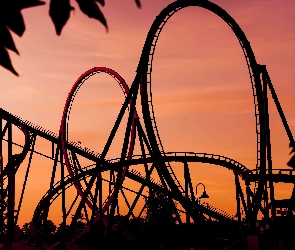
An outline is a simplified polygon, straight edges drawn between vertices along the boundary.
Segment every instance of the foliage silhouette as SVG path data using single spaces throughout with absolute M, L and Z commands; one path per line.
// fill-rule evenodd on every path
M 31 236 L 30 223 L 25 223 L 21 229 L 23 238 L 29 238 Z
M 19 75 L 13 66 L 9 55 L 8 50 L 12 51 L 19 55 L 19 53 L 16 47 L 10 32 L 11 31 L 17 35 L 22 36 L 25 30 L 25 25 L 21 10 L 25 8 L 29 8 L 46 4 L 45 2 L 40 0 L 1 0 L 0 3 L 0 65 L 8 70 L 17 76 Z M 70 16 L 70 12 L 75 9 L 70 4 L 70 0 L 50 0 L 49 15 L 54 24 L 57 36 L 61 34 L 63 28 L 67 22 Z M 104 25 L 108 32 L 108 27 L 107 22 L 98 4 L 105 6 L 105 0 L 76 0 L 81 11 L 90 18 L 94 18 Z M 134 0 L 138 8 L 141 8 L 140 0 Z
M 46 234 L 54 234 L 56 230 L 56 225 L 50 220 L 46 220 L 44 223 L 43 228 L 43 232 Z
M 147 214 L 146 216 L 147 224 L 151 225 L 156 224 L 167 225 L 175 224 L 176 220 L 174 212 L 174 207 L 177 205 L 172 203 L 174 202 L 166 195 L 158 191 L 153 191 L 149 193 L 149 196 L 146 204 L 147 210 Z
M 71 10 L 75 10 L 74 9 L 71 5 L 70 7 L 70 1 L 68 0 L 51 0 L 50 3 L 50 5 L 49 14 L 55 26 L 55 28 L 57 35 L 60 35 L 62 30 L 62 29 L 68 20 L 69 19 Z
M 169 249 L 168 245 L 171 240 L 172 233 L 177 227 L 176 220 L 177 222 L 174 212 L 176 205 L 168 196 L 158 191 L 154 190 L 150 190 L 148 198 L 146 202 L 147 211 L 146 218 L 146 223 L 142 230 L 142 249 Z

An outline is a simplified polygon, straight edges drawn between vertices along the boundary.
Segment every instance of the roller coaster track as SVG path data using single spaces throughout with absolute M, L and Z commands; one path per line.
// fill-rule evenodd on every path
M 158 15 L 151 28 L 146 40 L 145 47 L 150 47 L 149 54 L 147 76 L 147 80 L 146 82 L 149 87 L 148 97 L 148 101 L 151 106 L 151 119 L 152 123 L 157 135 L 159 134 L 156 124 L 153 104 L 152 103 L 152 88 L 151 84 L 152 66 L 153 59 L 156 46 L 159 36 L 163 28 L 168 20 L 177 12 L 183 8 L 190 6 L 197 6 L 202 7 L 209 10 L 213 12 L 222 18 L 233 30 L 238 39 L 246 59 L 252 85 L 254 100 L 256 123 L 256 128 L 257 136 L 261 137 L 260 136 L 260 126 L 259 117 L 258 100 L 262 98 L 262 93 L 263 92 L 259 91 L 260 95 L 259 98 L 257 93 L 256 86 L 260 84 L 260 80 L 255 84 L 254 74 L 255 70 L 253 70 L 257 64 L 253 53 L 249 43 L 242 31 L 232 18 L 223 10 L 218 6 L 208 1 L 196 1 L 192 3 L 191 1 L 185 1 L 179 2 L 180 1 L 172 3 L 168 6 Z M 257 166 L 260 166 L 260 141 L 257 137 Z M 162 144 L 160 140 L 158 140 L 158 144 L 159 144 L 163 152 L 164 152 Z
M 259 171 L 255 170 L 250 170 L 251 174 L 245 176 L 245 180 L 250 181 L 257 181 L 262 179 L 266 181 L 270 181 L 278 183 L 281 182 L 286 183 L 290 183 L 295 184 L 295 170 L 293 169 L 272 169 L 272 174 L 268 174 L 262 175 L 261 174 Z
M 197 162 L 208 163 L 217 165 L 225 167 L 231 170 L 240 173 L 241 177 L 245 177 L 253 172 L 240 163 L 230 158 L 224 156 L 213 154 L 204 153 L 188 152 L 167 152 L 162 154 L 162 159 L 166 162 Z M 153 161 L 153 157 L 148 154 L 144 155 L 133 155 L 131 160 L 126 159 L 124 162 L 125 165 L 133 165 L 142 164 L 146 162 L 151 164 Z M 116 163 L 119 164 L 119 158 L 111 159 L 111 163 L 115 165 Z
M 257 170 L 249 170 L 242 164 L 230 158 L 219 155 L 205 153 L 185 152 L 167 152 L 163 157 L 166 162 L 197 162 L 208 163 L 221 166 L 238 173 L 245 179 L 252 178 L 261 178 L 261 176 L 257 174 Z M 40 228 L 41 223 L 40 223 L 43 212 L 45 206 L 52 203 L 61 193 L 61 183 L 59 182 L 54 185 L 54 188 L 47 192 L 40 201 L 35 211 L 34 220 L 36 228 Z M 229 214 L 205 202 L 198 204 L 193 201 L 192 200 L 193 206 L 198 206 L 199 211 L 217 220 L 236 221 L 236 217 Z M 270 176 L 276 181 L 281 181 L 288 182 L 289 178 L 291 183 L 295 183 L 295 171 L 284 169 L 274 169 L 274 174 Z M 65 187 L 66 189 L 78 180 L 86 176 L 91 176 L 94 170 L 90 165 L 74 176 L 68 175 L 65 179 Z M 134 166 L 139 164 L 150 163 L 154 162 L 149 155 L 144 156 L 140 155 L 133 155 L 131 160 L 126 159 L 124 162 L 124 166 Z M 147 181 L 146 177 L 134 169 L 130 171 L 126 172 L 126 177 L 144 185 Z M 158 190 L 174 198 L 173 192 L 167 190 L 157 181 L 150 177 L 150 186 L 154 189 Z M 111 169 L 118 171 L 118 159 L 111 159 L 102 171 L 105 171 Z M 76 232 L 77 235 L 73 238 L 75 240 L 85 233 L 89 231 L 89 226 L 86 226 L 82 232 Z M 121 187 L 123 188 L 129 189 L 123 186 Z M 103 203 L 106 204 L 107 200 Z M 145 195 L 139 194 L 143 196 Z
M 0 175 L 0 178 L 5 180 L 10 172 L 12 171 L 17 172 L 18 169 L 20 165 L 26 156 L 33 142 L 33 138 L 32 137 L 21 123 L 17 122 L 16 125 L 24 134 L 25 136 L 25 141 L 22 152 L 19 154 L 12 155 L 12 159 L 7 163 L 6 167 L 5 167 Z M 4 132 L 5 134 L 5 130 L 4 128 Z
M 197 6 L 208 10 L 216 14 L 224 20 L 230 27 L 238 39 L 246 59 L 253 91 L 255 116 L 256 120 L 257 146 L 257 160 L 256 167 L 265 172 L 266 166 L 266 152 L 265 113 L 260 75 L 260 70 L 249 42 L 244 33 L 232 17 L 224 10 L 210 1 L 201 0 L 197 1 L 184 0 L 182 1 L 177 1 L 170 4 L 160 12 L 154 21 L 149 31 L 143 48 L 141 57 L 138 66 L 136 79 L 141 78 L 137 75 L 140 75 L 142 80 L 140 84 L 141 88 L 142 106 L 142 111 L 146 128 L 147 134 L 156 157 L 160 157 L 161 153 L 163 150 L 161 142 L 157 140 L 158 130 L 156 124 L 153 105 L 152 104 L 152 95 L 148 88 L 151 90 L 151 78 L 153 57 L 158 39 L 161 32 L 166 23 L 174 13 L 182 9 L 191 6 Z M 258 188 L 255 196 L 253 208 L 254 219 L 258 212 L 258 208 L 261 201 L 265 183 L 262 181 L 258 183 Z M 168 172 L 163 169 L 163 172 L 167 181 L 175 193 L 176 192 L 180 192 L 177 187 L 179 183 L 175 180 L 175 176 L 168 168 Z
M 211 205 L 205 202 L 198 204 L 192 201 L 190 202 L 194 203 L 193 206 L 198 206 L 199 211 L 215 219 L 222 220 L 235 220 L 235 216 L 233 216 L 222 210 L 214 207 Z M 146 183 L 147 182 L 145 177 L 143 176 L 138 172 L 133 170 L 133 171 L 128 172 L 126 176 L 133 180 L 134 180 L 142 184 Z M 167 192 L 160 183 L 152 179 L 151 180 L 151 184 L 152 188 L 157 189 L 162 192 L 173 197 L 174 196 L 172 192 Z M 177 161 L 177 159 L 174 160 Z
M 36 208 L 34 213 L 33 220 L 35 226 L 37 230 L 41 232 L 41 228 L 43 216 L 46 211 L 48 204 L 52 204 L 52 203 L 62 192 L 62 188 L 68 189 L 71 186 L 78 181 L 87 176 L 91 176 L 93 174 L 94 170 L 93 166 L 89 166 L 82 169 L 82 171 L 73 176 L 74 175 L 69 175 L 65 177 L 63 185 L 62 186 L 61 181 L 57 182 L 52 189 L 48 190 L 46 194 L 42 198 Z M 166 158 L 165 161 L 183 161 L 183 160 L 191 162 L 203 162 L 213 164 L 220 163 L 217 165 L 223 166 L 228 168 L 229 162 L 221 159 L 224 157 L 217 158 L 212 161 L 208 161 L 209 158 L 199 157 L 197 153 L 192 153 L 190 152 L 186 154 L 188 156 L 178 156 L 174 153 L 167 153 L 172 155 Z M 203 213 L 215 219 L 222 220 L 228 220 L 233 221 L 237 219 L 233 216 L 220 209 L 216 208 L 209 204 L 204 202 L 199 204 L 192 200 L 193 206 L 198 206 L 199 210 Z M 147 184 L 147 179 L 143 176 L 136 170 L 132 169 L 131 171 L 126 172 L 126 177 L 135 181 L 142 184 Z M 151 178 L 150 183 L 151 187 L 173 197 L 175 197 L 171 191 L 167 191 L 159 182 Z M 113 169 L 117 171 L 118 168 L 117 159 L 112 159 L 105 167 L 102 171 L 106 171 L 110 169 Z M 143 164 L 137 160 L 139 159 L 135 159 L 133 160 L 129 160 L 127 165 L 132 165 Z M 240 166 L 244 166 L 235 161 L 230 163 L 232 167 L 230 169 L 234 171 L 236 170 L 237 163 Z M 85 226 L 83 233 L 89 230 L 89 226 Z M 244 168 L 239 168 L 239 171 L 244 171 Z M 67 217 L 71 212 L 70 209 L 67 213 Z M 107 203 L 108 199 L 104 202 L 104 206 Z M 139 194 L 143 197 L 145 195 Z M 122 188 L 126 188 L 123 185 Z M 225 157 L 223 158 L 230 159 Z
M 175 161 L 182 162 L 186 161 L 191 162 L 200 162 L 213 164 L 223 166 L 231 170 L 239 173 L 242 178 L 250 179 L 253 178 L 262 178 L 257 170 L 250 170 L 240 163 L 230 158 L 224 156 L 213 154 L 189 152 L 168 152 L 162 155 L 163 159 L 167 162 Z M 50 131 L 35 125 L 30 122 L 15 116 L 1 108 L 1 117 L 6 120 L 11 120 L 15 123 L 20 123 L 26 126 L 28 131 L 35 131 L 38 135 L 57 143 L 58 139 L 57 135 Z M 279 173 L 272 175 L 271 178 L 275 178 L 279 181 L 294 183 L 295 181 L 294 171 L 285 169 L 273 169 Z M 148 155 L 133 155 L 131 160 L 126 159 L 123 163 L 127 166 L 141 164 L 145 162 L 153 162 L 152 156 Z M 68 147 L 74 148 L 77 152 L 94 160 L 92 156 L 95 156 L 95 160 L 98 160 L 97 156 L 100 155 L 87 148 L 81 146 L 74 142 L 68 143 Z M 205 212 L 206 213 L 214 218 L 222 218 L 209 212 L 220 211 L 217 213 L 225 218 L 234 218 L 219 210 L 204 203 L 203 206 L 208 206 L 210 211 Z M 126 176 L 143 184 L 145 178 L 138 172 L 132 169 L 132 173 L 128 172 Z M 119 162 L 119 158 L 107 161 L 112 165 L 112 168 L 116 169 Z M 154 187 L 159 188 L 163 190 L 161 184 L 152 179 L 151 180 Z M 71 175 L 68 175 L 65 179 L 66 184 L 68 184 L 68 180 Z M 61 185 L 59 181 L 55 186 Z M 51 190 L 53 195 L 55 190 Z M 46 195 L 42 199 L 44 202 Z M 57 197 L 53 196 L 53 200 Z M 41 201 L 38 206 L 40 208 Z M 36 214 L 43 214 L 39 212 Z M 26 151 L 32 151 L 27 149 Z M 60 193 L 54 194 L 59 195 Z
M 74 174 L 74 167 L 72 163 L 73 161 L 67 152 L 68 129 L 68 125 L 70 114 L 71 108 L 76 95 L 78 91 L 88 78 L 95 74 L 100 73 L 106 73 L 115 79 L 121 88 L 125 96 L 125 98 L 129 91 L 129 87 L 121 76 L 115 71 L 111 69 L 104 67 L 95 67 L 85 72 L 78 78 L 68 95 L 64 109 L 60 128 L 60 132 L 62 144 L 62 148 L 63 154 L 68 171 L 71 176 L 75 175 Z M 136 110 L 134 110 L 131 128 L 131 138 L 129 142 L 128 157 L 132 156 L 134 148 L 135 140 L 135 135 L 136 131 L 135 126 L 135 119 L 139 119 Z M 113 189 L 107 200 L 102 204 L 100 209 L 102 214 L 108 209 L 114 199 L 116 200 L 116 193 Z M 83 190 L 80 182 L 75 182 L 75 186 L 78 192 L 81 197 L 87 197 L 89 190 Z M 122 173 L 118 173 L 117 179 L 120 179 L 121 186 L 129 167 L 123 167 Z M 94 218 L 94 214 L 98 212 L 93 206 L 92 202 L 86 198 L 85 202 L 90 209 L 93 210 L 93 214 L 92 218 Z M 101 161 L 102 159 L 103 161 L 109 149 L 106 146 L 100 156 Z M 90 186 L 94 185 L 90 181 L 87 185 Z M 105 227 L 106 225 L 107 227 L 108 221 L 104 220 Z M 113 141 L 109 137 L 108 141 Z M 80 203 L 82 205 L 84 201 Z M 65 217 L 65 214 L 62 216 Z M 132 102 L 129 103 L 132 104 Z
M 14 188 L 15 184 L 15 174 L 21 164 L 25 158 L 31 146 L 35 144 L 35 139 L 25 128 L 21 123 L 15 121 L 15 125 L 24 133 L 25 139 L 23 150 L 18 154 L 12 154 L 12 123 L 7 122 L 2 131 L 2 120 L 0 117 L 1 121 L 1 148 L 0 157 L 1 155 L 0 189 L 1 193 L 0 208 L 1 214 L 0 212 L 1 220 L 0 225 L 1 227 L 0 232 L 12 231 L 15 224 L 17 220 L 20 207 L 20 205 L 16 211 L 14 208 L 14 200 L 15 192 Z M 8 151 L 7 149 L 8 157 L 6 166 L 3 168 L 2 140 L 2 139 L 7 131 Z M 8 179 L 7 183 L 5 186 L 4 181 Z
M 164 26 L 172 15 L 181 9 L 190 6 L 198 6 L 211 11 L 219 16 L 228 24 L 235 34 L 239 41 L 245 57 L 249 72 L 252 88 L 254 100 L 254 109 L 256 121 L 257 143 L 257 161 L 256 166 L 262 173 L 266 171 L 266 130 L 269 130 L 265 121 L 265 111 L 262 87 L 260 78 L 261 68 L 257 63 L 249 42 L 241 29 L 232 17 L 220 7 L 208 1 L 198 1 L 194 2 L 185 0 L 175 2 L 169 5 L 157 16 L 152 25 L 146 39 L 138 66 L 136 75 L 130 91 L 123 105 L 116 123 L 120 123 L 119 117 L 124 113 L 128 103 L 132 106 L 131 99 L 136 98 L 138 86 L 140 87 L 142 110 L 147 136 L 152 150 L 153 158 L 159 166 L 157 170 L 160 171 L 171 190 L 175 193 L 177 193 L 180 198 L 184 192 L 178 180 L 169 163 L 164 166 L 162 154 L 165 154 L 156 123 L 153 104 L 152 105 L 151 82 L 152 65 L 155 48 L 160 34 Z M 253 215 L 253 219 L 256 218 L 261 201 L 265 182 L 262 180 L 258 182 L 258 188 L 252 203 Z M 187 209 L 189 209 L 185 201 L 180 199 L 181 204 Z M 103 158 L 108 149 L 108 141 L 102 155 Z M 125 168 L 119 176 L 124 179 L 124 174 L 127 172 Z M 64 143 L 67 139 L 65 134 L 62 138 Z M 126 157 L 122 154 L 120 163 Z M 72 101 L 70 94 L 68 101 Z M 94 179 L 92 179 L 90 186 L 93 184 Z M 135 112 L 135 105 L 133 102 L 133 108 Z M 64 130 L 68 127 L 64 126 Z M 150 90 L 148 92 L 148 85 Z M 129 149 L 129 156 L 131 155 Z
M 26 131 L 33 132 L 37 136 L 39 136 L 52 142 L 53 143 L 58 144 L 59 138 L 59 136 L 53 132 L 33 123 L 18 116 L 16 116 L 1 108 L 0 109 L 0 115 L 3 120 L 10 121 L 17 126 L 17 124 L 22 124 Z M 91 160 L 96 161 L 99 159 L 100 155 L 99 153 L 95 152 L 89 148 L 83 146 L 76 142 L 72 141 L 68 141 L 67 143 L 67 147 L 77 153 Z M 42 155 L 47 158 L 54 159 L 54 155 L 50 156 L 34 151 L 38 154 Z M 19 145 L 15 143 L 13 144 L 23 147 L 22 145 Z
M 72 141 L 68 141 L 68 121 L 73 101 L 79 89 L 88 78 L 93 75 L 100 72 L 107 73 L 117 81 L 122 89 L 126 97 L 129 89 L 123 78 L 116 72 L 110 69 L 103 67 L 96 67 L 87 71 L 78 78 L 68 96 L 63 115 L 60 131 L 60 136 L 54 133 L 19 117 L 12 114 L 0 108 L 0 114 L 1 118 L 23 128 L 24 132 L 28 131 L 33 132 L 36 138 L 37 135 L 58 145 L 61 140 L 62 144 L 62 150 L 66 166 L 70 175 L 73 176 L 77 170 L 73 164 L 72 154 L 76 153 L 96 162 L 104 163 L 107 159 L 99 154 L 80 144 Z M 51 159 L 54 160 L 54 154 L 52 151 L 52 157 L 39 152 L 29 149 L 31 143 L 27 143 L 23 146 L 12 142 L 14 144 L 24 148 L 23 153 L 19 154 L 17 159 L 19 159 L 16 163 L 14 159 L 14 166 L 18 166 L 24 159 L 28 151 L 32 151 L 36 153 Z M 74 183 L 80 196 L 83 196 L 84 192 L 80 183 Z M 134 131 L 130 145 L 130 150 L 129 154 L 132 154 L 134 145 Z M 1 175 L 7 176 L 7 174 L 11 167 L 7 166 Z M 103 210 L 107 209 L 112 200 L 113 196 L 111 196 L 109 202 L 105 203 L 105 206 Z M 85 203 L 92 209 L 93 206 L 88 199 Z M 135 120 L 138 116 L 135 110 L 134 115 Z M 124 173 L 122 176 L 122 183 L 124 179 Z M 6 128 L 4 128 L 3 135 L 5 134 Z M 16 167 L 14 171 L 18 171 Z M 26 142 L 27 140 L 28 136 L 26 136 Z M 125 167 L 125 173 L 127 170 Z M 70 153 L 67 151 L 70 150 Z
M 38 232 L 42 234 L 42 224 L 47 218 L 50 205 L 60 194 L 62 198 L 62 212 L 64 229 L 68 217 L 79 195 L 81 200 L 72 219 L 70 228 L 77 220 L 83 205 L 86 212 L 85 203 L 92 211 L 92 216 L 85 228 L 75 234 L 74 239 L 78 238 L 86 232 L 91 231 L 91 226 L 98 221 L 102 221 L 106 227 L 105 236 L 112 235 L 110 231 L 116 227 L 112 222 L 118 202 L 119 191 L 128 188 L 123 185 L 124 179 L 128 178 L 142 185 L 141 191 L 128 190 L 144 197 L 142 191 L 145 186 L 159 191 L 165 194 L 170 198 L 179 202 L 187 214 L 196 222 L 199 217 L 196 213 L 200 212 L 218 220 L 236 221 L 235 217 L 206 203 L 196 203 L 194 197 L 190 177 L 185 179 L 185 190 L 180 183 L 169 162 L 184 162 L 184 169 L 188 167 L 187 162 L 198 162 L 219 165 L 227 168 L 235 173 L 237 189 L 237 209 L 240 210 L 240 199 L 242 201 L 248 222 L 255 222 L 259 208 L 267 219 L 268 211 L 261 206 L 261 200 L 267 201 L 264 195 L 267 182 L 271 185 L 275 182 L 295 183 L 295 171 L 283 169 L 272 169 L 267 97 L 267 87 L 269 87 L 290 141 L 290 145 L 294 148 L 295 142 L 265 67 L 257 63 L 250 44 L 241 28 L 227 12 L 212 2 L 205 0 L 181 0 L 170 4 L 160 12 L 154 21 L 148 33 L 137 68 L 136 75 L 130 89 L 121 76 L 113 70 L 103 67 L 95 67 L 82 74 L 75 83 L 68 95 L 64 109 L 58 135 L 41 127 L 1 109 L 0 113 L 2 133 L 2 139 L 8 143 L 8 151 L 12 151 L 12 143 L 23 148 L 20 154 L 9 154 L 7 164 L 3 170 L 3 158 L 1 154 L 1 191 L 8 192 L 8 211 L 7 223 L 10 228 L 10 240 L 13 239 L 13 227 L 17 220 L 17 216 L 13 219 L 14 188 L 14 175 L 29 152 L 31 157 L 33 152 L 54 160 L 55 168 L 58 161 L 62 164 L 61 180 L 54 185 L 54 174 L 51 180 L 50 188 L 40 201 L 34 213 L 33 222 Z M 254 101 L 254 109 L 256 132 L 256 147 L 257 158 L 255 170 L 250 170 L 235 160 L 219 155 L 205 153 L 183 152 L 165 152 L 160 137 L 156 121 L 152 95 L 152 66 L 156 45 L 161 32 L 167 22 L 175 13 L 184 8 L 193 6 L 197 6 L 208 10 L 219 16 L 233 31 L 239 42 L 245 57 L 249 73 Z M 95 152 L 90 149 L 68 140 L 68 123 L 73 102 L 78 91 L 88 78 L 97 73 L 107 73 L 116 80 L 125 95 L 125 99 L 109 137 L 101 154 Z M 106 156 L 114 138 L 118 128 L 127 109 L 129 114 L 120 158 L 109 160 Z M 57 145 L 55 157 L 53 151 L 51 156 L 38 152 L 34 148 L 37 135 L 52 142 L 52 146 Z M 21 145 L 12 142 L 11 129 L 12 124 L 17 127 L 25 134 L 25 144 Z M 71 185 L 77 189 L 77 196 L 67 212 L 65 204 L 65 192 Z M 102 181 L 106 181 L 113 185 L 106 200 L 102 203 Z M 96 163 L 82 169 L 78 162 L 76 153 Z M 137 113 L 136 104 L 138 92 L 140 94 L 144 127 L 140 124 L 140 119 Z M 238 174 L 246 183 L 247 189 L 247 206 L 239 182 Z M 129 172 L 129 167 L 139 164 L 145 165 L 146 177 L 134 169 Z M 138 133 L 141 150 L 141 155 L 133 155 L 135 140 Z M 110 180 L 103 179 L 101 175 L 102 171 L 110 171 L 110 174 L 117 173 L 116 179 L 110 176 Z M 150 174 L 155 167 L 161 182 L 151 179 Z M 248 184 L 253 181 L 259 185 L 252 193 Z M 137 203 L 136 197 L 126 217 L 133 213 L 133 204 Z M 64 176 L 64 164 L 69 172 L 68 176 Z M 91 192 L 96 179 L 96 184 L 94 197 Z M 7 187 L 3 188 L 4 179 L 8 179 Z M 7 120 L 3 129 L 1 120 Z M 82 186 L 82 179 L 86 185 L 86 190 Z M 295 199 L 295 187 L 291 199 Z M 152 167 L 148 169 L 148 163 L 152 163 Z M 63 155 L 58 160 L 59 152 Z M 86 177 L 90 177 L 90 181 L 86 181 Z M 187 194 L 190 187 L 191 194 Z M 4 138 L 6 131 L 8 136 Z M 188 178 L 190 183 L 186 183 Z
M 240 163 L 234 160 L 224 156 L 204 153 L 186 152 L 167 152 L 163 157 L 165 162 L 197 162 L 208 163 L 222 166 L 239 173 L 244 178 L 252 172 Z M 47 192 L 40 201 L 35 211 L 33 219 L 36 229 L 41 232 L 41 219 L 49 204 L 51 204 L 61 193 L 62 187 L 61 180 L 54 185 L 54 187 Z M 220 209 L 216 208 L 205 202 L 198 204 L 191 200 L 192 206 L 197 206 L 201 212 L 215 219 L 222 220 L 235 220 L 237 219 L 233 216 Z M 91 176 L 95 168 L 90 169 L 93 166 L 88 166 L 79 171 L 75 176 L 69 174 L 64 180 L 64 188 L 67 189 L 79 180 L 87 176 Z M 152 163 L 153 159 L 148 155 L 143 156 L 141 155 L 133 155 L 131 160 L 127 158 L 123 165 L 128 166 L 128 167 L 146 163 Z M 140 172 L 133 169 L 130 171 L 126 172 L 126 177 L 144 185 L 148 184 L 146 177 L 142 176 Z M 152 188 L 160 191 L 174 198 L 173 192 L 165 189 L 160 182 L 159 182 L 150 177 L 150 182 L 149 184 Z M 120 159 L 112 159 L 100 170 L 105 171 L 112 169 L 118 171 Z M 89 231 L 89 224 L 84 228 L 85 229 L 73 238 L 76 239 L 85 233 Z M 103 205 L 103 208 L 107 204 L 109 199 L 106 199 Z M 97 216 L 95 221 L 97 221 L 99 217 Z M 103 218 L 106 222 L 107 218 Z M 66 213 L 69 215 L 70 211 Z M 105 209 L 102 210 L 105 212 Z M 139 194 L 143 196 L 145 195 Z M 176 201 L 177 197 L 175 197 Z
M 9 230 L 12 231 L 17 222 L 21 207 L 27 180 L 27 175 L 25 178 L 19 202 L 16 208 L 14 206 L 15 202 L 13 197 L 15 192 L 14 189 L 15 182 L 13 177 L 17 172 L 19 167 L 30 151 L 29 166 L 34 152 L 47 158 L 54 159 L 54 156 L 49 156 L 39 152 L 34 149 L 36 137 L 39 136 L 52 142 L 53 145 L 58 143 L 59 140 L 57 135 L 52 132 L 8 112 L 0 108 L 0 119 L 6 121 L 1 135 L 2 139 L 8 143 L 8 152 L 11 157 L 8 161 L 6 166 L 2 170 L 0 174 L 1 182 L 1 214 L 3 215 L 1 233 L 9 231 L 8 227 L 12 228 Z M 78 143 L 72 142 L 67 143 L 69 149 L 87 158 L 95 161 L 99 161 L 99 154 L 98 154 L 86 147 L 81 147 Z M 23 146 L 12 141 L 12 125 L 14 125 L 23 132 L 25 139 Z M 12 154 L 12 145 L 14 144 L 22 148 L 21 152 L 17 154 Z M 6 138 L 4 137 L 5 133 L 9 134 Z M 7 178 L 8 180 L 7 184 L 4 183 Z M 1 164 L 3 165 L 3 160 Z

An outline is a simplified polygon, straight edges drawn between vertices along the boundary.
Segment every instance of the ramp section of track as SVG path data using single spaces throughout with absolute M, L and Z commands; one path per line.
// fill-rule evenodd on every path
M 16 124 L 20 123 L 24 125 L 28 131 L 33 132 L 34 134 L 50 141 L 53 143 L 58 144 L 59 139 L 59 135 L 53 132 L 33 123 L 18 116 L 16 116 L 1 108 L 0 109 L 0 114 L 1 118 L 8 121 L 8 120 Z M 83 146 L 78 143 L 73 141 L 69 141 L 68 143 L 67 141 L 68 148 L 69 150 L 73 150 L 74 152 L 79 154 L 91 160 L 95 161 L 99 159 L 100 155 L 100 154 L 94 151 L 89 148 Z M 44 156 L 53 159 L 53 156 L 49 156 L 44 155 Z M 21 147 L 23 146 L 21 145 L 15 144 L 17 145 Z

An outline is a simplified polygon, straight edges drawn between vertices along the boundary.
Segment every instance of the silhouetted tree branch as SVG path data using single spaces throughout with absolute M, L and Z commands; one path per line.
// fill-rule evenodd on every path
M 29 8 L 46 4 L 45 2 L 40 0 L 0 0 L 0 65 L 18 76 L 18 74 L 14 68 L 8 53 L 8 49 L 18 54 L 19 54 L 11 35 L 11 31 L 17 35 L 22 36 L 25 30 L 25 25 L 21 10 L 25 8 Z M 70 16 L 70 12 L 75 9 L 70 4 L 70 0 L 50 0 L 49 15 L 55 27 L 57 36 L 61 34 L 63 28 L 67 22 Z M 94 18 L 104 25 L 104 26 L 108 32 L 108 27 L 107 22 L 99 6 L 105 6 L 105 0 L 76 0 L 81 11 L 90 18 Z M 141 8 L 140 0 L 134 0 L 138 8 Z

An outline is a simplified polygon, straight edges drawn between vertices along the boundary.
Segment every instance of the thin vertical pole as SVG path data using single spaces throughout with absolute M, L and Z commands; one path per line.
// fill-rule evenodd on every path
M 190 193 L 190 198 L 193 203 L 194 205 L 196 200 L 195 196 L 194 191 L 194 190 L 191 180 L 190 173 L 189 169 L 188 164 L 187 162 L 184 162 L 184 168 L 186 183 L 187 186 L 184 188 L 189 189 Z M 187 215 L 190 213 L 186 213 Z M 188 193 L 188 190 L 187 191 Z
M 247 201 L 247 210 L 246 214 L 247 220 L 248 221 L 250 222 L 252 218 L 251 203 L 251 190 L 249 185 L 250 185 L 249 181 L 246 181 L 246 185 Z
M 60 150 L 61 152 L 60 148 L 60 144 L 58 141 L 57 145 L 54 158 L 54 163 L 53 167 L 52 172 L 50 183 L 49 189 L 52 189 L 54 185 L 54 183 L 56 172 L 57 165 L 59 157 L 58 158 L 59 154 Z M 44 224 L 47 219 L 50 205 L 49 201 L 46 208 L 46 211 L 45 209 L 44 214 L 42 218 Z M 54 147 L 53 148 L 54 150 Z
M 264 64 L 263 72 L 267 81 L 267 84 L 270 90 L 270 92 L 274 101 L 279 114 L 283 124 L 288 137 L 290 142 L 290 145 L 293 149 L 295 146 L 295 142 L 290 128 L 279 101 L 273 86 L 270 78 L 266 69 L 266 67 Z
M 99 187 L 97 183 L 96 183 L 95 191 L 93 200 L 93 204 L 91 216 L 90 223 L 90 236 L 91 234 L 90 241 L 90 246 L 92 246 L 94 244 L 96 235 L 95 234 L 96 228 L 94 224 L 95 223 L 94 221 L 96 216 L 97 210 L 97 203 L 98 189 Z M 98 183 L 98 174 L 97 176 L 97 181 Z M 98 167 L 98 165 L 95 166 Z
M 19 202 L 16 216 L 15 221 L 16 225 L 17 224 L 18 218 L 20 211 L 25 190 L 28 177 L 31 164 L 32 158 L 34 152 L 34 148 L 36 140 L 36 136 L 35 135 L 32 141 L 31 150 L 29 158 L 28 166 L 26 172 L 24 181 Z
M 7 238 L 8 242 L 12 242 L 14 238 L 14 217 L 15 187 L 15 174 L 13 161 L 12 152 L 12 125 L 9 121 L 8 130 L 8 166 L 10 169 L 8 175 L 8 220 L 7 224 L 8 224 Z
M 63 219 L 62 224 L 62 235 L 61 242 L 63 246 L 66 246 L 66 211 L 65 191 L 64 180 L 64 171 L 63 156 L 62 147 L 60 147 L 60 159 L 61 173 L 61 177 L 62 195 L 62 215 Z
M 99 235 L 101 240 L 100 240 L 103 250 L 104 246 L 105 228 L 103 220 L 103 215 L 102 208 L 103 210 L 102 193 L 102 175 L 100 171 L 98 174 L 98 181 L 97 179 L 99 186 L 99 202 L 98 200 L 99 206 Z
M 238 173 L 234 173 L 235 177 L 236 194 L 237 209 L 237 213 L 236 213 L 239 223 L 241 220 L 240 204 L 240 193 L 239 186 Z
M 188 186 L 190 191 L 191 199 L 194 203 L 195 202 L 195 198 L 194 189 L 192 184 L 189 170 L 188 164 L 189 163 L 185 162 L 185 167 L 187 175 Z
M 239 179 L 237 177 L 236 184 L 238 189 L 239 197 L 240 195 L 240 200 L 243 206 L 244 211 L 246 216 L 246 218 L 248 218 L 247 215 L 248 217 L 248 212 L 249 210 L 247 205 L 245 199 L 242 188 L 241 187 Z
M 54 142 L 52 142 L 52 159 L 56 159 L 54 157 Z
M 55 177 L 56 171 L 58 160 L 59 153 L 61 150 L 60 143 L 57 144 L 55 155 L 54 158 L 54 163 L 52 171 L 51 179 L 50 184 L 50 189 L 52 189 L 54 184 Z
M 267 154 L 268 170 L 268 174 L 272 176 L 272 166 L 271 147 L 270 136 L 269 119 L 268 106 L 267 87 L 267 81 L 268 81 L 266 73 L 266 67 L 262 65 L 262 70 L 263 90 L 264 97 L 265 117 L 265 124 L 266 138 Z M 270 198 L 271 203 L 273 204 L 274 200 L 274 188 L 273 181 L 269 180 Z M 266 183 L 266 191 L 264 197 L 266 205 L 266 209 L 268 206 L 268 198 L 267 181 Z M 275 219 L 276 215 L 275 207 L 273 206 L 272 205 L 271 211 L 272 219 Z M 267 213 L 269 213 L 268 211 L 267 209 Z
M 111 169 L 110 172 L 110 181 L 108 187 L 108 200 L 111 196 L 112 188 L 112 184 L 114 181 L 114 170 Z M 108 217 L 110 212 L 110 207 L 108 207 L 107 212 Z
M 187 162 L 184 162 L 184 173 L 185 189 L 185 195 L 186 199 L 189 199 L 188 192 L 188 188 L 189 186 L 188 182 L 189 182 L 188 178 L 189 178 L 187 171 L 188 166 L 186 165 L 188 165 Z M 189 224 L 190 222 L 190 216 L 188 212 L 186 210 L 186 223 Z

